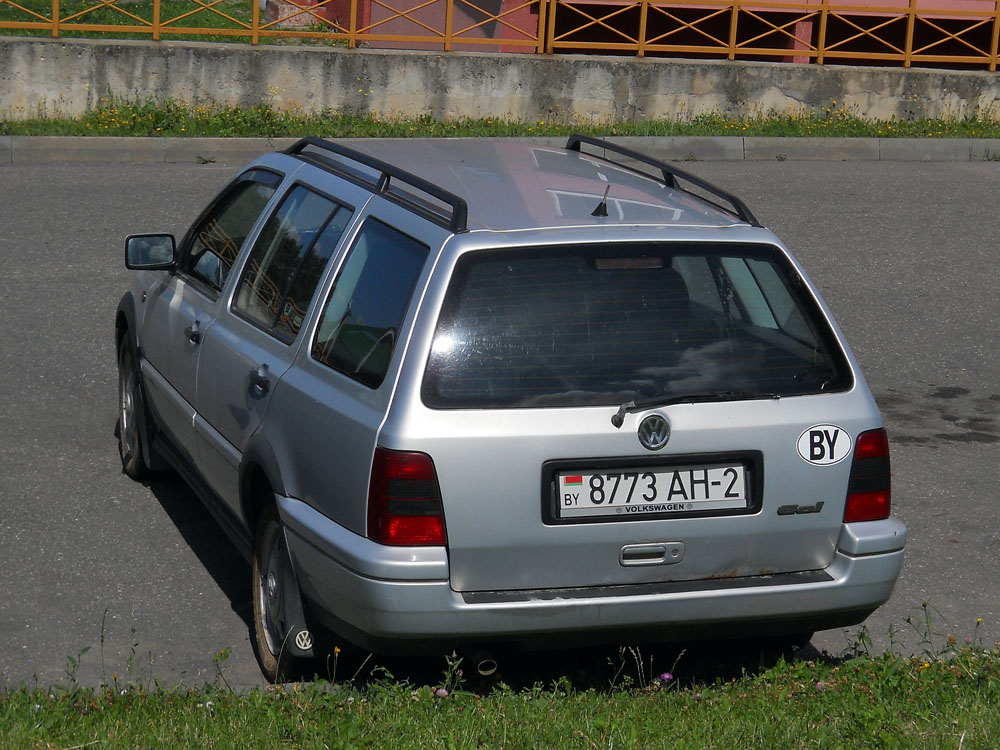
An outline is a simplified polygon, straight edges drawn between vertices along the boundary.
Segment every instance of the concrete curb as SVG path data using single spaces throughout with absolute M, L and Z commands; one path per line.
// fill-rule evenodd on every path
M 849 138 L 767 137 L 720 136 L 716 137 L 621 137 L 608 139 L 630 148 L 667 161 L 920 161 L 935 162 L 1000 161 L 1000 139 Z M 0 136 L 0 165 L 21 165 L 99 163 L 163 164 L 208 163 L 243 164 L 264 152 L 284 149 L 298 140 L 294 138 L 141 138 L 46 136 Z M 518 138 L 547 145 L 563 145 L 565 138 Z

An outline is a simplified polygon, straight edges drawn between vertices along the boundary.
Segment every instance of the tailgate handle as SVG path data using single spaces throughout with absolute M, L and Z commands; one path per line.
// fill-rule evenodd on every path
M 682 561 L 684 557 L 684 542 L 664 542 L 662 543 L 649 543 L 625 545 L 620 549 L 619 562 L 622 566 L 639 566 L 676 564 Z

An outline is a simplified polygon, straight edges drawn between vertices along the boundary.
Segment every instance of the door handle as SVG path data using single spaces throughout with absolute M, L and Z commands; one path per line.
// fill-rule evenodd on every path
M 196 320 L 193 323 L 185 327 L 184 331 L 190 343 L 197 345 L 201 343 L 202 334 L 200 326 L 200 321 Z
M 261 398 L 268 393 L 270 386 L 270 382 L 269 372 L 267 364 L 262 364 L 256 369 L 250 371 L 249 378 L 253 395 L 257 398 Z
M 668 565 L 682 562 L 684 558 L 685 546 L 682 541 L 670 542 L 630 544 L 621 548 L 619 555 L 619 563 L 624 567 L 658 565 Z

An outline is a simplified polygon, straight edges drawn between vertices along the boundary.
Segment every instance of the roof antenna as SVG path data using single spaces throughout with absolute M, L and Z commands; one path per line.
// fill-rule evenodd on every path
M 607 198 L 610 188 L 610 183 L 607 184 L 602 200 L 594 210 L 591 215 L 597 217 L 608 217 L 607 202 Z

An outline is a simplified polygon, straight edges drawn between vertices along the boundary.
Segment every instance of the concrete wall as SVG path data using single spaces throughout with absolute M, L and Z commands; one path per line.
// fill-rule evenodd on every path
M 75 116 L 96 107 L 102 97 L 170 99 L 192 105 L 211 103 L 248 106 L 267 101 L 277 108 L 326 109 L 391 117 L 427 114 L 436 118 L 499 117 L 534 120 L 557 117 L 604 121 L 630 121 L 664 117 L 677 118 L 706 112 L 727 114 L 796 113 L 833 108 L 872 118 L 960 118 L 974 115 L 1000 120 L 1000 76 L 994 73 L 790 64 L 559 55 L 555 56 L 356 50 L 196 43 L 70 40 L 29 40 L 0 37 L 0 119 L 27 119 L 43 113 Z

